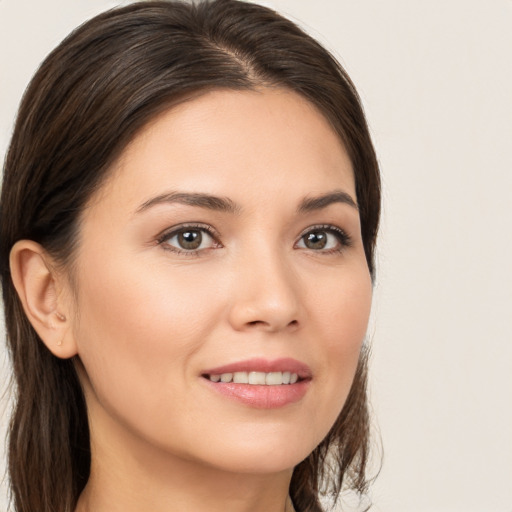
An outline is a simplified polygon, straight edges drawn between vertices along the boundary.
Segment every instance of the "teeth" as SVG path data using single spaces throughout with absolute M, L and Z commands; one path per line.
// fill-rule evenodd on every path
M 282 372 L 270 372 L 272 373 L 267 373 L 265 377 L 265 381 L 266 385 L 279 385 L 283 384 Z
M 206 377 L 213 382 L 248 384 L 255 385 L 282 385 L 293 384 L 298 381 L 298 374 L 289 372 L 271 372 L 267 373 L 261 372 L 233 372 L 235 373 L 230 373 L 207 375 Z
M 234 383 L 247 384 L 249 383 L 249 378 L 247 372 L 235 372 L 233 375 L 233 381 Z
M 266 374 L 263 372 L 250 372 L 249 375 L 249 384 L 260 385 L 264 385 L 266 382 Z

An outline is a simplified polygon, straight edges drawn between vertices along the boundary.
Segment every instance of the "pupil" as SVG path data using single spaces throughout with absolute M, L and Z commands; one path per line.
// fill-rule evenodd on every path
M 327 237 L 325 232 L 311 232 L 306 237 L 305 244 L 308 248 L 313 249 L 320 249 L 324 248 L 327 242 Z
M 185 249 L 192 249 L 190 250 L 197 249 L 201 245 L 202 239 L 202 235 L 200 231 L 186 231 L 179 234 L 178 239 L 180 246 Z

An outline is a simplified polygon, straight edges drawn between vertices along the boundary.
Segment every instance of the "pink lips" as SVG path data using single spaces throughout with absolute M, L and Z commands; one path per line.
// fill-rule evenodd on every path
M 238 362 L 206 370 L 202 374 L 205 383 L 213 390 L 229 398 L 255 408 L 266 409 L 275 409 L 298 401 L 307 393 L 312 377 L 311 369 L 305 364 L 291 358 L 284 358 L 270 361 L 262 358 L 257 358 Z M 295 383 L 279 385 L 256 385 L 235 383 L 211 382 L 205 375 L 217 375 L 236 372 L 285 372 L 296 373 L 300 379 Z

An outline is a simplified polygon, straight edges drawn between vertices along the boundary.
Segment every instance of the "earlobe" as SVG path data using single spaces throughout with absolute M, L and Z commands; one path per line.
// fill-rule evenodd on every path
M 67 309 L 71 306 L 63 299 L 64 278 L 53 269 L 50 258 L 41 245 L 29 240 L 21 240 L 14 245 L 10 254 L 10 266 L 12 279 L 28 319 L 41 339 L 52 353 L 59 358 L 69 358 L 74 356 L 77 352 Z

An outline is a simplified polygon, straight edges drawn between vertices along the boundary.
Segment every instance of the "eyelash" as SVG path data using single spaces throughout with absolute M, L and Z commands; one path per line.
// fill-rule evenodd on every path
M 194 224 L 186 224 L 175 227 L 162 233 L 157 239 L 157 244 L 163 247 L 164 249 L 183 256 L 190 257 L 197 257 L 207 249 L 191 250 L 180 249 L 165 243 L 167 240 L 188 230 L 194 230 L 206 232 L 214 241 L 214 248 L 223 247 L 219 240 L 219 235 L 211 226 L 204 224 Z M 309 249 L 313 252 L 325 255 L 339 253 L 343 252 L 347 248 L 353 245 L 352 238 L 342 229 L 336 226 L 327 224 L 309 226 L 299 237 L 297 244 L 308 234 L 317 231 L 326 232 L 335 236 L 339 240 L 340 247 L 324 250 L 319 250 Z
M 324 255 L 334 254 L 343 252 L 346 248 L 351 247 L 353 243 L 352 239 L 348 233 L 342 229 L 336 226 L 328 224 L 322 224 L 318 225 L 309 226 L 300 236 L 298 241 L 302 240 L 308 234 L 316 231 L 325 232 L 334 235 L 337 239 L 340 245 L 340 247 L 330 249 L 326 250 L 310 251 Z
M 184 224 L 173 228 L 162 233 L 157 239 L 157 244 L 161 246 L 166 250 L 187 257 L 197 257 L 206 249 L 194 250 L 187 250 L 166 244 L 166 241 L 175 236 L 188 230 L 205 232 L 213 239 L 215 248 L 222 247 L 222 245 L 219 241 L 219 235 L 211 226 L 204 224 L 197 224 L 193 223 L 191 224 Z

